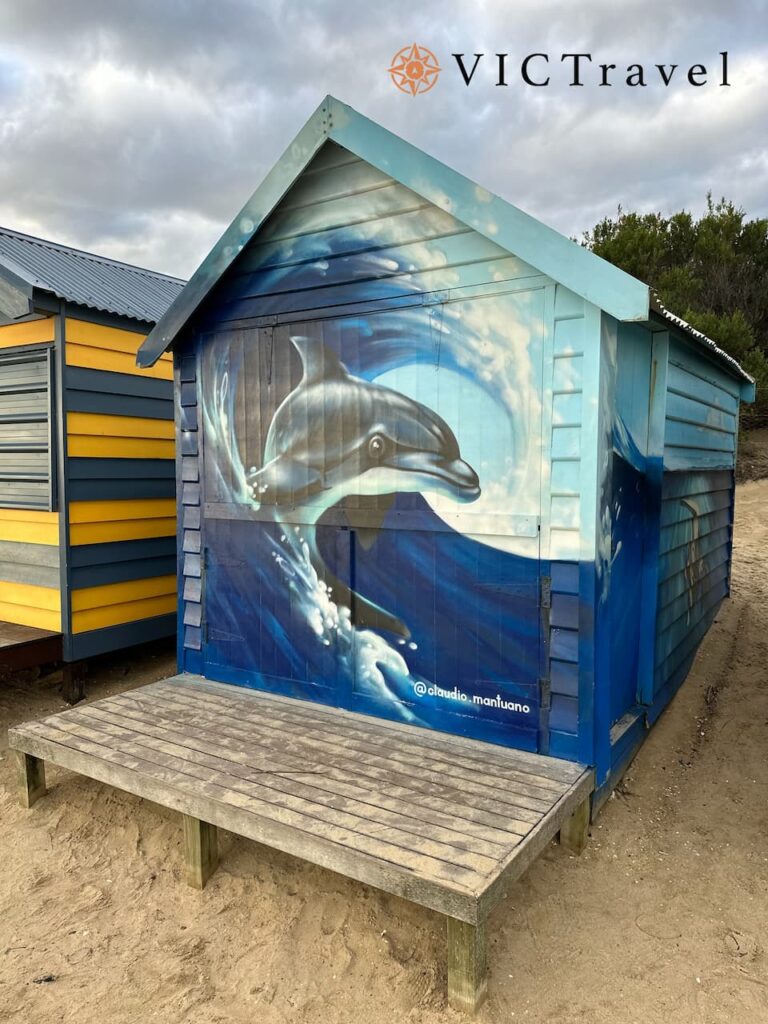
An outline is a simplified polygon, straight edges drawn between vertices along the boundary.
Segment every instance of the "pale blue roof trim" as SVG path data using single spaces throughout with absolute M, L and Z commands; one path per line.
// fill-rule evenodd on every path
M 137 361 L 140 366 L 151 366 L 169 346 L 209 292 L 327 139 L 334 141 L 436 205 L 451 212 L 453 216 L 619 320 L 648 321 L 650 294 L 646 285 L 441 163 L 329 95 L 320 105 L 226 231 L 139 349 Z

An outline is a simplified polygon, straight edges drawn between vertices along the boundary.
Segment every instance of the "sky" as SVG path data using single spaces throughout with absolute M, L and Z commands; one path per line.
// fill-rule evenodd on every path
M 752 216 L 768 216 L 768 0 L 479 0 L 13 0 L 0 0 L 0 224 L 176 275 L 189 276 L 322 99 L 329 92 L 514 204 L 575 238 L 615 210 L 703 210 L 707 192 L 732 199 Z M 414 98 L 397 90 L 386 72 L 396 51 L 414 42 L 431 48 L 443 69 L 433 90 Z M 519 78 L 520 61 L 530 52 L 549 52 L 551 81 L 547 88 L 526 88 Z M 594 59 L 581 88 L 571 87 L 561 53 L 590 52 Z M 485 53 L 470 87 L 465 86 L 451 53 Z M 649 69 L 646 88 L 626 88 L 622 68 L 640 61 Z M 710 68 L 710 82 L 699 89 L 688 86 L 684 74 L 693 62 Z M 495 53 L 507 52 L 508 87 L 495 86 Z M 616 86 L 600 88 L 599 62 L 616 63 Z M 655 63 L 681 65 L 669 88 L 662 87 Z M 721 50 L 729 51 L 730 88 L 717 86 Z

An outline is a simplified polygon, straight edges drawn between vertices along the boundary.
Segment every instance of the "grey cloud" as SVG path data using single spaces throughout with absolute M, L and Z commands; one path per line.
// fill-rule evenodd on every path
M 363 3 L 358 0 L 237 0 L 109 3 L 92 0 L 0 0 L 0 222 L 179 274 L 189 274 L 325 93 L 331 92 L 439 158 L 563 231 L 578 234 L 620 203 L 644 209 L 702 205 L 707 189 L 727 194 L 755 215 L 767 213 L 768 108 L 752 78 L 767 77 L 766 0 L 736 0 L 725 9 L 719 0 L 670 4 L 655 0 L 598 0 L 577 6 L 564 0 L 520 0 L 516 3 L 437 0 Z M 691 94 L 678 88 L 636 90 L 569 89 L 556 64 L 561 50 L 591 51 L 596 61 L 710 62 L 723 47 L 731 50 L 732 89 Z M 413 39 L 433 47 L 445 67 L 456 50 L 486 50 L 485 79 L 468 89 L 448 66 L 436 90 L 415 100 L 396 92 L 385 74 L 391 54 Z M 534 48 L 552 52 L 553 85 L 546 90 L 523 89 L 515 77 L 519 58 Z M 492 54 L 509 50 L 510 88 L 497 90 L 490 81 Z

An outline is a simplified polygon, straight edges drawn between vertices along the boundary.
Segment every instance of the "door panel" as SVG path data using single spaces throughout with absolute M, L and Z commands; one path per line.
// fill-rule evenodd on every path
M 542 291 L 468 297 L 453 303 L 390 309 L 214 335 L 202 340 L 201 371 L 205 427 L 203 459 L 205 581 L 203 661 L 209 676 L 535 750 L 539 725 L 540 614 L 539 609 L 539 553 Z

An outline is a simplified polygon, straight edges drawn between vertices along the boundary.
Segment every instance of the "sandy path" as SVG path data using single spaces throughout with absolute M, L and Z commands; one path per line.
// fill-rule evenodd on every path
M 387 1024 L 401 1020 L 431 1024 L 462 1019 L 445 1007 L 443 932 L 438 916 L 234 837 L 224 837 L 222 866 L 201 895 L 180 881 L 180 828 L 172 813 L 56 769 L 49 772 L 54 791 L 27 814 L 9 796 L 10 764 L 6 757 L 0 763 L 0 1018 L 26 1024 L 140 1022 L 207 1024 L 302 1022 Z M 490 996 L 479 1021 L 633 1022 L 671 1024 L 768 1021 L 768 913 L 768 480 L 739 487 L 733 593 L 699 654 L 693 673 L 646 743 L 615 797 L 606 806 L 586 853 L 578 860 L 552 847 L 496 911 L 490 922 Z M 155 650 L 133 664 L 128 678 L 115 662 L 103 664 L 88 684 L 91 700 L 161 677 L 173 669 L 173 653 Z M 7 725 L 63 707 L 56 695 L 34 684 L 12 686 L 0 685 L 3 750 Z

